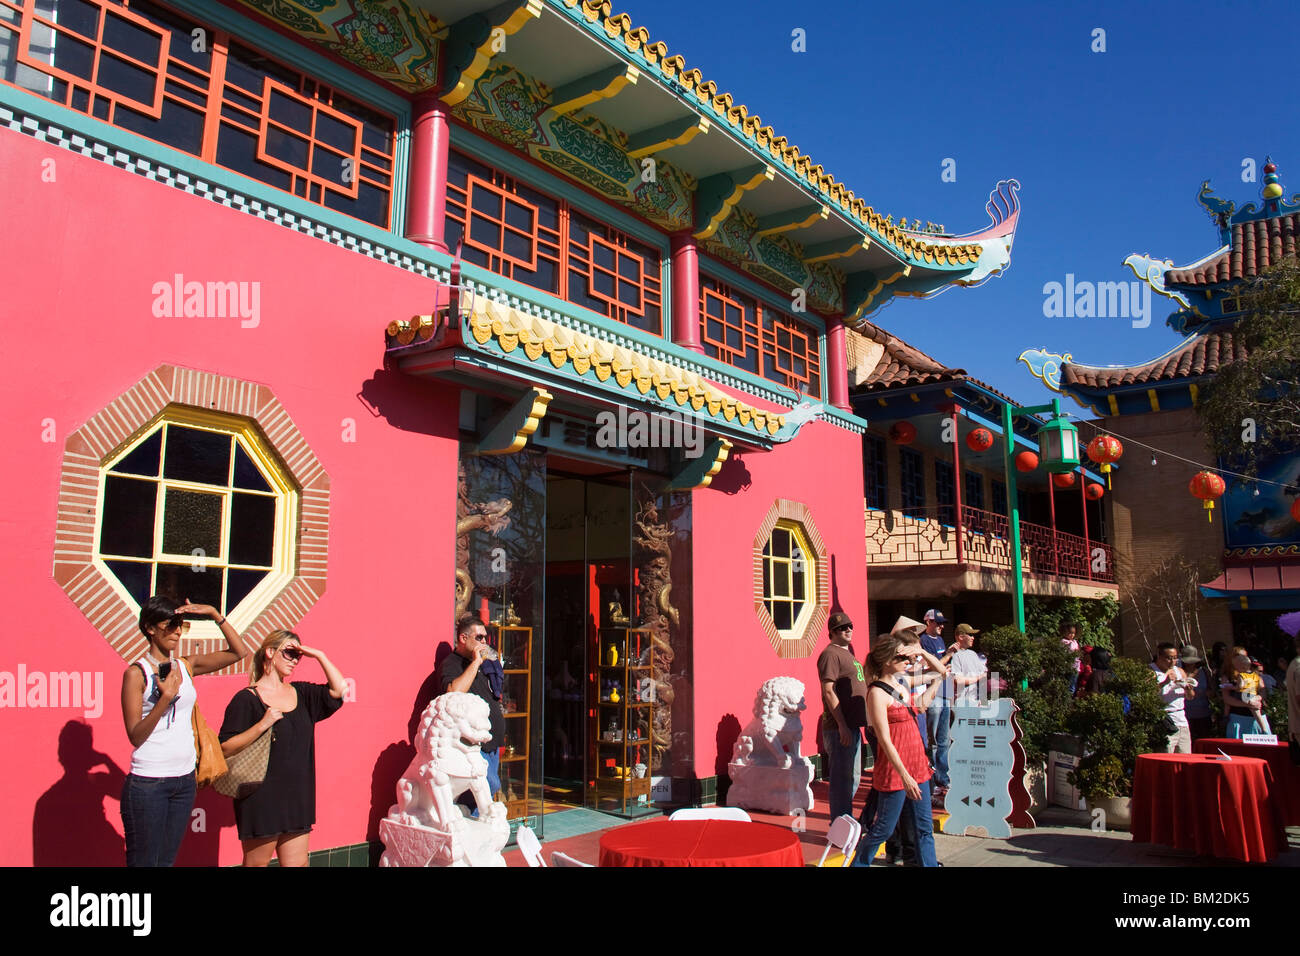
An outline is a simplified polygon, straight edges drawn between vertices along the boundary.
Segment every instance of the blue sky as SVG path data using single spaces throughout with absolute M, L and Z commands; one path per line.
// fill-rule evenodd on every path
M 1153 359 L 1182 341 L 1163 324 L 1170 300 L 1153 298 L 1151 326 L 1136 330 L 1127 318 L 1046 318 L 1043 287 L 1046 282 L 1134 280 L 1121 261 L 1134 251 L 1186 265 L 1218 248 L 1218 232 L 1195 198 L 1203 179 L 1224 199 L 1259 203 L 1264 154 L 1272 154 L 1288 197 L 1300 191 L 1300 105 L 1287 89 L 1300 29 L 1300 6 L 1288 3 L 1203 3 L 1000 4 L 832 2 L 617 0 L 612 4 L 697 69 L 883 213 L 943 223 L 949 231 L 968 232 L 988 223 L 983 203 L 999 178 L 1020 180 L 1022 214 L 1009 272 L 975 290 L 954 289 L 928 301 L 899 299 L 871 319 L 952 367 L 959 367 L 1027 405 L 1052 396 L 1015 358 L 1025 348 L 1045 347 L 1086 364 L 1128 364 Z M 1241 181 L 1245 158 L 1257 160 L 1257 182 Z M 805 30 L 807 52 L 792 52 L 792 30 Z M 940 181 L 945 158 L 956 160 L 956 182 Z M 1106 52 L 1091 52 L 1096 28 L 1105 30 Z

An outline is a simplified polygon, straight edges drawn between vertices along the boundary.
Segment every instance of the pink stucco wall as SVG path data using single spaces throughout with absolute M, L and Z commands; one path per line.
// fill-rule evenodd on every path
M 120 687 L 124 664 L 58 586 L 50 574 L 61 461 L 65 437 L 152 369 L 167 362 L 270 386 L 332 479 L 328 592 L 298 624 L 305 642 L 322 647 L 356 685 L 356 700 L 317 729 L 318 821 L 313 847 L 337 846 L 365 841 L 373 803 L 384 813 L 392 800 L 391 779 L 405 767 L 406 722 L 451 616 L 456 444 L 456 392 L 382 370 L 383 326 L 391 319 L 429 310 L 433 285 L 415 275 L 9 131 L 0 131 L 0 222 L 7 223 L 6 266 L 0 300 L 5 336 L 0 381 L 6 456 L 0 550 L 0 588 L 6 620 L 0 636 L 0 672 L 92 671 L 103 675 L 102 715 L 89 718 L 94 747 L 126 771 L 131 754 L 121 718 Z M 100 766 L 65 776 L 55 750 L 62 727 L 84 717 L 79 709 L 0 708 L 0 765 L 9 768 L 0 792 L 0 865 L 32 864 L 34 831 L 49 861 L 121 864 L 105 825 L 121 830 L 117 795 L 99 793 Z M 256 328 L 242 328 L 238 318 L 154 318 L 152 286 L 179 273 L 194 280 L 261 282 L 261 317 Z M 181 862 L 231 864 L 240 858 L 229 801 L 207 794 L 197 804 L 208 809 L 207 833 L 187 836 Z M 200 704 L 214 726 L 245 678 L 199 678 Z M 305 680 L 324 680 L 317 665 L 308 663 Z M 374 797 L 371 782 L 378 761 L 385 765 Z M 347 419 L 355 420 L 355 441 L 345 441 Z
M 788 675 L 804 682 L 808 708 L 804 715 L 803 753 L 817 752 L 816 729 L 822 708 L 815 659 L 826 643 L 824 625 L 813 654 L 803 658 L 779 658 L 758 621 L 753 604 L 752 556 L 754 534 L 777 498 L 789 499 L 807 505 L 833 562 L 830 596 L 832 609 L 844 609 L 858 626 L 853 647 L 861 658 L 868 645 L 865 552 L 863 543 L 861 437 L 824 421 L 806 425 L 794 440 L 764 453 L 750 453 L 727 461 L 709 488 L 695 492 L 693 506 L 695 724 L 697 773 L 701 777 L 724 772 L 736 731 L 749 722 L 755 693 L 766 679 Z

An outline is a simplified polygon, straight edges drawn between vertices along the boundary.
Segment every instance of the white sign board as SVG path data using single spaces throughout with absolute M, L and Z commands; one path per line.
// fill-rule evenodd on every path
M 1243 734 L 1241 741 L 1246 744 L 1271 745 L 1277 745 L 1279 741 L 1275 734 Z
M 650 801 L 657 803 L 668 803 L 672 802 L 673 780 L 672 776 L 656 776 L 651 779 Z
M 968 827 L 982 827 L 990 837 L 1009 837 L 1013 834 L 1005 818 L 1013 812 L 1010 795 L 1010 783 L 1014 761 L 1013 742 L 1016 731 L 1011 718 L 1017 706 L 1012 698 L 998 698 L 985 706 L 963 705 L 954 707 L 949 756 L 950 788 L 945 801 L 945 808 L 950 815 L 944 831 L 961 836 Z
M 1049 751 L 1047 759 L 1047 776 L 1046 783 L 1048 803 L 1076 810 L 1086 809 L 1086 805 L 1076 787 L 1069 782 L 1069 773 L 1078 768 L 1080 757 L 1056 751 Z

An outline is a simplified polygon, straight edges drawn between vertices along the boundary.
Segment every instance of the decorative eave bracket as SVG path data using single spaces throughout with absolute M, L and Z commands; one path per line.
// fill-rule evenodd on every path
M 685 465 L 669 483 L 667 487 L 671 490 L 688 490 L 707 487 L 728 457 L 734 445 L 726 439 L 719 437 L 710 442 L 699 457 L 687 460 Z
M 484 12 L 470 15 L 452 25 L 444 42 L 445 59 L 442 100 L 450 106 L 458 105 L 470 95 L 478 78 L 484 73 L 495 54 L 504 50 L 505 38 L 516 33 L 530 21 L 540 16 L 544 7 L 544 0 L 526 0 L 522 3 L 509 1 Z
M 729 173 L 719 173 L 705 178 L 698 183 L 695 198 L 695 239 L 707 239 L 715 233 L 745 192 L 754 189 L 761 183 L 775 179 L 775 168 L 767 164 L 759 164 Z
M 498 420 L 487 432 L 475 449 L 475 455 L 496 455 L 511 454 L 523 448 L 529 438 L 537 429 L 554 396 L 543 388 L 534 387 L 523 394 Z

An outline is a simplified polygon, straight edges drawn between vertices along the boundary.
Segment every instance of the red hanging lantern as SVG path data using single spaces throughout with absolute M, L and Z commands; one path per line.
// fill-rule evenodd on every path
M 891 426 L 889 433 L 889 438 L 895 443 L 901 445 L 909 445 L 916 439 L 917 433 L 916 427 L 910 423 L 905 421 L 900 421 Z
M 994 437 L 989 429 L 980 427 L 972 431 L 967 435 L 965 440 L 969 449 L 974 452 L 982 452 L 991 448 L 994 443 Z
M 1100 500 L 1104 495 L 1106 490 L 1100 483 L 1089 483 L 1085 489 L 1085 496 L 1090 500 Z
M 1194 496 L 1202 500 L 1207 513 L 1207 520 L 1212 521 L 1212 511 L 1214 507 L 1214 500 L 1223 495 L 1226 489 L 1226 485 L 1223 479 L 1212 471 L 1201 471 L 1194 476 L 1189 483 L 1189 492 Z
M 1016 455 L 1014 461 L 1016 469 L 1021 472 L 1032 472 L 1039 466 L 1039 457 L 1035 452 L 1029 451 L 1022 451 Z
M 1059 488 L 1066 489 L 1074 487 L 1076 480 L 1076 472 L 1068 472 L 1066 473 L 1060 473 L 1052 475 L 1052 480 L 1055 486 Z
M 1111 463 L 1120 459 L 1123 453 L 1123 446 L 1118 439 L 1110 435 L 1098 435 L 1092 439 L 1086 449 L 1089 458 L 1100 465 L 1100 471 L 1106 476 L 1108 489 L 1110 486 L 1110 479 Z
M 1290 513 L 1292 517 L 1296 522 L 1300 523 L 1300 498 L 1298 498 L 1291 504 Z

